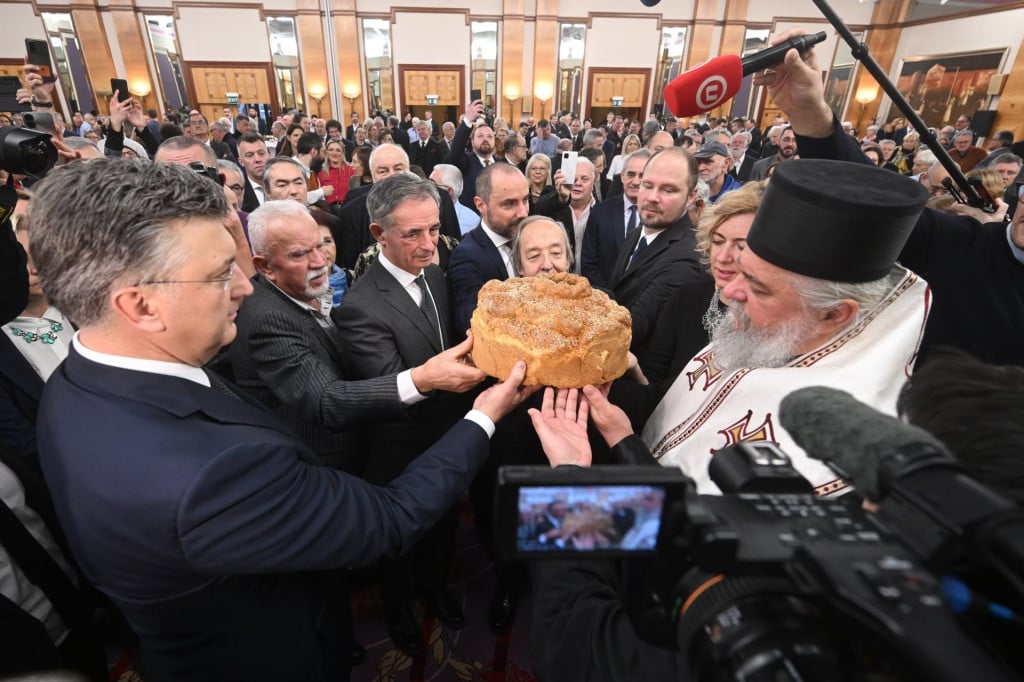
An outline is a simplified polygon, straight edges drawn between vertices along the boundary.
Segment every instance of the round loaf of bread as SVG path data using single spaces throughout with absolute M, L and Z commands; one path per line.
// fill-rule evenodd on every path
M 604 292 L 593 289 L 585 277 L 565 273 L 489 281 L 480 290 L 476 309 L 472 317 L 473 346 L 472 357 L 475 365 L 488 374 L 503 380 L 508 377 L 516 361 L 522 359 L 528 364 L 525 385 L 540 385 L 567 388 L 601 384 L 619 377 L 627 370 L 627 355 L 631 342 L 631 317 L 627 309 L 614 303 Z

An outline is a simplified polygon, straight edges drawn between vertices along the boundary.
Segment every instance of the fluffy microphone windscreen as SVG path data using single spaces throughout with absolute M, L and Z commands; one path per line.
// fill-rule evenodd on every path
M 724 55 L 714 58 L 679 75 L 663 91 L 666 105 L 675 116 L 680 117 L 697 115 L 712 110 L 733 97 L 740 88 L 743 77 L 743 70 L 741 58 L 735 55 Z
M 817 386 L 799 389 L 787 395 L 780 403 L 779 421 L 794 440 L 812 458 L 833 463 L 849 475 L 857 489 L 865 496 L 873 500 L 879 499 L 878 467 L 881 459 L 910 445 L 925 444 L 943 452 L 945 448 L 934 436 L 919 428 L 902 422 L 896 418 L 882 413 L 859 401 L 846 392 L 826 387 Z

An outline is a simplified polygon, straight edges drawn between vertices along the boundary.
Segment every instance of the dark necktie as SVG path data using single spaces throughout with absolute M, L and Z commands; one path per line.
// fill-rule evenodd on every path
M 647 241 L 645 236 L 642 236 L 639 241 L 634 252 L 631 257 L 626 269 L 628 271 L 635 263 L 639 256 L 648 245 Z
M 211 384 L 211 388 L 219 392 L 224 395 L 237 400 L 241 400 L 237 393 L 230 388 L 217 373 L 204 368 L 204 372 L 207 376 Z
M 485 167 L 489 166 L 492 162 L 493 161 L 489 158 L 485 159 L 484 159 L 483 163 L 484 167 Z
M 637 225 L 637 207 L 634 203 L 634 205 L 630 206 L 630 213 L 628 222 L 626 226 L 626 230 L 625 234 L 628 235 L 631 231 L 635 229 Z
M 420 308 L 433 329 L 437 331 L 441 346 L 441 348 L 445 348 L 445 342 L 443 332 L 440 325 L 439 316 L 432 296 L 422 273 L 415 280 L 421 291 L 421 295 Z

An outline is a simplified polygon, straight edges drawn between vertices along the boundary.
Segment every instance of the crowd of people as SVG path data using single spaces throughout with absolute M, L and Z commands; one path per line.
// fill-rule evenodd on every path
M 10 177 L 20 193 L 4 245 L 28 287 L 2 328 L 0 492 L 28 535 L 29 553 L 7 546 L 11 590 L 2 591 L 24 638 L 12 671 L 66 666 L 95 676 L 97 662 L 89 615 L 99 604 L 121 614 L 136 638 L 145 679 L 343 679 L 364 656 L 350 622 L 347 569 L 373 565 L 393 646 L 408 656 L 423 656 L 422 611 L 452 630 L 471 626 L 451 589 L 457 498 L 469 489 L 480 543 L 493 552 L 495 471 L 503 464 L 639 463 L 681 467 L 703 493 L 717 493 L 706 468 L 715 450 L 745 439 L 780 442 L 819 495 L 848 494 L 851 483 L 802 451 L 773 417 L 783 396 L 802 385 L 832 385 L 892 414 L 906 377 L 941 346 L 958 348 L 985 362 L 1019 366 L 1024 325 L 1024 210 L 1015 210 L 1021 192 L 1021 159 L 1005 131 L 978 148 L 967 121 L 947 136 L 950 157 L 985 183 L 997 200 L 994 215 L 960 204 L 923 208 L 950 194 L 944 168 L 900 119 L 858 137 L 826 107 L 815 55 L 792 52 L 778 69 L 755 76 L 786 114 L 763 132 L 747 118 L 629 120 L 612 110 L 596 125 L 571 113 L 511 126 L 471 100 L 455 121 L 352 114 L 348 125 L 290 110 L 272 122 L 229 107 L 212 123 L 199 110 L 162 116 L 113 96 L 108 117 L 74 115 L 55 140 L 62 162 L 43 179 Z M 471 323 L 478 293 L 486 281 L 577 272 L 629 310 L 633 322 L 628 374 L 608 386 L 537 392 L 521 387 L 524 365 L 496 384 L 473 365 Z M 531 543 L 651 543 L 610 509 L 566 509 L 553 501 L 532 515 Z M 572 628 L 537 647 L 538 672 L 593 670 L 585 679 L 616 679 L 603 651 L 555 646 Z M 528 577 L 521 565 L 497 562 L 487 624 L 496 634 L 509 631 Z M 23 96 L 41 110 L 51 110 L 53 90 L 29 64 Z M 535 630 L 556 628 L 568 609 L 536 608 Z M 679 663 L 658 653 L 643 668 Z M 538 585 L 538 598 L 553 599 L 552 585 Z M 595 617 L 588 628 L 624 626 Z

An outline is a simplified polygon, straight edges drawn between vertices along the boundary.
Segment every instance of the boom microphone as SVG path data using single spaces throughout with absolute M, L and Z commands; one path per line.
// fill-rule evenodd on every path
M 878 500 L 882 493 L 879 482 L 879 471 L 883 459 L 902 452 L 928 450 L 943 459 L 953 460 L 943 444 L 926 431 L 879 412 L 857 400 L 848 393 L 835 389 L 817 386 L 800 389 L 789 394 L 781 401 L 779 413 L 780 422 L 798 444 L 811 457 L 826 462 L 852 481 L 857 490 L 870 500 Z
M 803 52 L 826 39 L 826 33 L 822 31 L 812 35 L 799 36 L 742 59 L 735 55 L 722 55 L 709 60 L 685 72 L 674 79 L 664 90 L 665 103 L 675 116 L 693 116 L 713 109 L 734 96 L 739 89 L 744 76 L 781 63 L 789 50 L 794 49 Z

